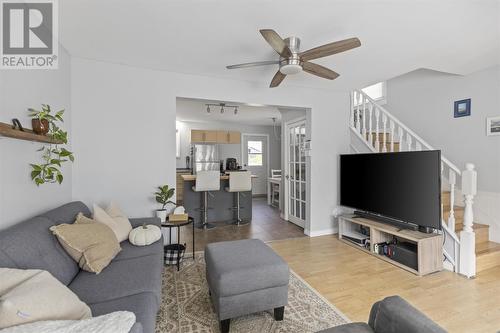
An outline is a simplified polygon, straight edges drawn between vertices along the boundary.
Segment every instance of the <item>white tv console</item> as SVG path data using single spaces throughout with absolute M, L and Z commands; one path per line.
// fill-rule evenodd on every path
M 441 234 L 432 233 L 430 234 L 408 229 L 402 229 L 398 227 L 373 220 L 353 215 L 344 215 L 339 217 L 339 231 L 338 236 L 341 241 L 358 249 L 406 270 L 420 276 L 442 270 L 443 266 L 443 250 L 442 252 L 443 239 Z M 416 270 L 403 264 L 393 260 L 386 256 L 376 253 L 374 249 L 376 244 L 392 240 L 394 236 L 400 240 L 411 243 L 416 244 L 417 248 L 418 269 Z M 369 244 L 365 247 L 355 244 L 343 236 L 352 235 L 353 231 L 359 228 L 359 226 L 363 226 L 370 231 Z

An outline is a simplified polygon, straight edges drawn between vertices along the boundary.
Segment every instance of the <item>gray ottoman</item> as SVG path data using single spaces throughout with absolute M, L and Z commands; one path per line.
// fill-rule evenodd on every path
M 205 249 L 206 274 L 212 302 L 218 315 L 223 333 L 229 332 L 230 319 L 240 316 L 267 310 L 274 309 L 275 320 L 283 320 L 284 306 L 287 305 L 289 276 L 289 269 L 287 263 L 262 241 L 255 239 L 244 240 L 223 242 L 208 244 Z

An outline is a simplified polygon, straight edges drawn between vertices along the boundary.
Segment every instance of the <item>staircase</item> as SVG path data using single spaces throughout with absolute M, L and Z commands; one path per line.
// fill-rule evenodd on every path
M 500 243 L 489 242 L 489 226 L 475 222 L 473 216 L 473 199 L 476 193 L 476 172 L 473 164 L 467 164 L 464 171 L 462 171 L 442 155 L 442 178 L 443 188 L 441 197 L 442 203 L 442 223 L 444 239 L 443 251 L 444 255 L 444 267 L 470 278 L 483 271 L 500 265 Z M 391 114 L 362 91 L 356 90 L 351 93 L 351 108 L 349 122 L 351 133 L 351 149 L 355 152 L 388 152 L 434 150 L 431 146 Z M 456 196 L 458 180 L 461 181 L 461 193 L 463 200 L 455 200 Z M 463 207 L 457 202 L 463 201 Z

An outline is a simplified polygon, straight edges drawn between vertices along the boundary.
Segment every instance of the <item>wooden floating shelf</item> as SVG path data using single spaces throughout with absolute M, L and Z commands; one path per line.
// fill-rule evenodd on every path
M 55 140 L 50 136 L 44 135 L 40 135 L 36 134 L 31 130 L 24 128 L 24 130 L 22 131 L 18 129 L 13 129 L 11 124 L 3 123 L 0 122 L 0 136 L 2 136 L 21 140 L 32 141 L 45 143 L 60 144 L 63 142 Z

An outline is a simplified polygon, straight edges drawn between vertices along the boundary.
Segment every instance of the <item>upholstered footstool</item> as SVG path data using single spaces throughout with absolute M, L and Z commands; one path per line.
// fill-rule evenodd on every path
M 261 241 L 256 239 L 223 242 L 208 244 L 205 249 L 206 274 L 212 302 L 219 317 L 222 333 L 229 333 L 230 319 L 240 316 L 262 311 L 274 309 L 275 320 L 283 320 L 284 308 L 287 304 L 288 296 L 289 270 L 287 263 L 269 247 Z

